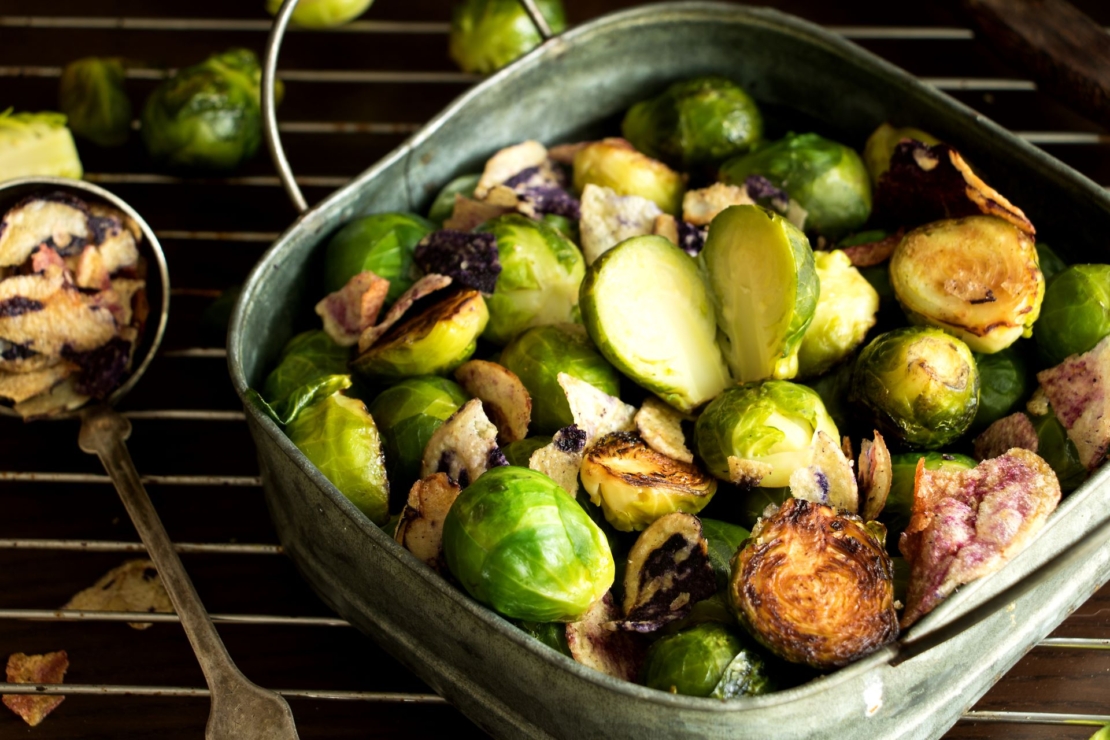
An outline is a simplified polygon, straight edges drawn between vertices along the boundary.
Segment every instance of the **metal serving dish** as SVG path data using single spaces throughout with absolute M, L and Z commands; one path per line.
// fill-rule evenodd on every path
M 1110 578 L 1110 528 L 1101 525 L 1110 514 L 1110 471 L 1104 469 L 1066 499 L 1032 544 L 999 573 L 965 587 L 914 627 L 907 637 L 937 644 L 907 660 L 894 645 L 824 678 L 771 695 L 727 702 L 671 695 L 607 677 L 550 650 L 466 596 L 404 550 L 349 503 L 258 409 L 245 400 L 248 424 L 257 445 L 268 504 L 283 547 L 321 597 L 490 733 L 499 737 L 814 737 L 938 737 L 1027 651 Z M 398 210 L 423 212 L 439 187 L 458 173 L 476 170 L 497 149 L 531 137 L 549 143 L 579 140 L 610 129 L 626 107 L 675 80 L 708 73 L 727 74 L 748 89 L 773 116 L 787 109 L 799 128 L 810 127 L 856 146 L 884 119 L 925 128 L 964 151 L 1070 261 L 1110 260 L 1104 245 L 1110 229 L 1110 198 L 1102 188 L 959 103 L 853 44 L 804 21 L 770 10 L 709 3 L 676 3 L 640 8 L 604 17 L 566 33 L 466 93 L 401 147 L 304 215 L 275 243 L 251 273 L 233 317 L 229 342 L 229 368 L 238 394 L 259 386 L 288 338 L 313 324 L 311 307 L 322 294 L 321 249 L 335 229 L 362 213 Z M 952 624 L 968 628 L 950 638 Z

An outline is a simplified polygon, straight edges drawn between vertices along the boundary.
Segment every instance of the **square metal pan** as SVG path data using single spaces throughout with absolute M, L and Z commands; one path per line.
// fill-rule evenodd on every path
M 1034 542 L 999 573 L 963 588 L 913 629 L 911 637 L 937 630 L 1048 562 L 1052 571 L 1035 573 L 1022 593 L 960 634 L 906 662 L 891 666 L 889 648 L 826 677 L 776 694 L 727 702 L 666 694 L 605 676 L 541 645 L 443 580 L 365 518 L 304 457 L 273 422 L 244 399 L 247 387 L 259 387 L 288 337 L 311 326 L 312 306 L 322 293 L 320 261 L 327 238 L 349 219 L 366 212 L 423 211 L 438 188 L 458 173 L 477 170 L 495 150 L 531 137 L 549 143 L 579 140 L 610 129 L 625 108 L 675 80 L 706 74 L 728 75 L 750 91 L 772 116 L 787 109 L 795 120 L 859 148 L 867 134 L 885 120 L 922 127 L 962 150 L 1001 192 L 1020 206 L 1068 261 L 1110 261 L 1104 236 L 1110 232 L 1110 198 L 1102 188 L 958 102 L 836 35 L 777 11 L 711 3 L 674 3 L 618 12 L 569 31 L 466 93 L 398 149 L 301 217 L 269 250 L 250 275 L 233 316 L 229 340 L 229 369 L 257 446 L 267 499 L 283 547 L 322 598 L 493 735 L 500 737 L 623 738 L 664 737 L 815 737 L 922 738 L 939 736 L 1025 653 L 1110 578 L 1110 548 L 1101 522 L 1110 515 L 1110 472 L 1104 469 L 1066 499 Z

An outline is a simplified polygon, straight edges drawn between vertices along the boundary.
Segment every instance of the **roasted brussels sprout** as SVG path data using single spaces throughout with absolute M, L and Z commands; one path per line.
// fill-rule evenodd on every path
M 971 426 L 972 430 L 983 430 L 995 421 L 1011 413 L 1020 401 L 1026 397 L 1029 391 L 1029 380 L 1026 362 L 1017 346 L 1012 346 L 993 354 L 974 354 L 975 360 L 980 377 L 980 397 L 978 410 Z
M 142 112 L 141 134 L 147 150 L 155 161 L 170 168 L 190 170 L 229 170 L 254 155 L 261 142 L 260 67 L 255 53 L 247 49 L 232 49 L 224 53 L 212 55 L 202 63 L 179 70 L 156 87 L 147 99 Z
M 65 67 L 60 78 L 59 107 L 68 119 L 69 128 L 77 135 L 103 147 L 111 147 L 123 145 L 131 134 L 132 109 L 129 97 L 124 91 L 124 70 L 120 59 L 88 57 L 73 61 Z
M 1045 289 L 1033 240 L 1028 234 L 1005 220 L 992 216 L 972 216 L 929 223 L 905 235 L 890 262 L 890 279 L 898 300 L 913 323 L 937 326 L 958 337 L 976 352 L 994 353 L 1010 345 L 1022 336 L 1028 337 L 1039 314 Z
M 340 290 L 353 276 L 368 270 L 380 277 L 390 281 L 386 301 L 390 305 L 413 284 L 413 253 L 418 242 L 434 230 L 433 224 L 417 215 L 405 213 L 385 213 L 365 216 L 351 221 L 332 237 L 325 252 L 324 265 L 325 290 L 330 293 Z
M 866 222 L 871 210 L 871 192 L 869 175 L 860 158 L 852 149 L 812 133 L 792 134 L 746 155 L 729 160 L 721 167 L 720 178 L 727 183 L 741 185 L 752 175 L 760 175 L 768 179 L 774 186 L 782 189 L 806 211 L 805 229 L 834 240 L 855 230 Z
M 1057 365 L 1072 355 L 1087 352 L 1110 333 L 1110 265 L 1100 264 L 1072 265 L 1055 276 L 1045 294 L 1041 312 L 1034 334 L 1038 348 L 1049 365 Z
M 869 137 L 864 148 L 863 157 L 873 185 L 877 185 L 882 175 L 889 169 L 891 158 L 898 143 L 906 139 L 917 141 L 930 145 L 941 143 L 938 139 L 924 131 L 912 127 L 896 128 L 887 123 L 883 123 Z
M 836 425 L 826 411 L 819 395 L 810 388 L 785 381 L 768 380 L 728 389 L 711 402 L 700 415 L 694 428 L 697 450 L 712 474 L 723 480 L 730 480 L 729 457 L 770 465 L 771 469 L 760 482 L 763 487 L 787 487 L 791 475 L 796 469 L 810 465 L 813 454 L 813 438 L 821 430 L 835 440 L 841 439 Z
M 517 0 L 462 0 L 454 8 L 449 39 L 449 54 L 464 72 L 487 74 L 503 67 L 539 45 L 542 40 L 533 22 Z M 536 5 L 554 33 L 561 33 L 566 27 L 565 14 L 561 0 L 536 0 Z
M 481 230 L 495 235 L 501 269 L 493 293 L 487 300 L 490 318 L 482 337 L 498 344 L 505 344 L 522 331 L 533 326 L 574 321 L 577 316 L 578 293 L 585 271 L 585 263 L 581 251 L 551 226 L 516 214 L 508 214 L 487 223 Z
M 383 391 L 369 404 L 369 412 L 376 422 L 382 437 L 389 478 L 397 494 L 405 495 L 420 475 L 421 462 L 425 448 L 433 433 L 470 398 L 456 382 L 435 375 L 407 379 Z
M 533 453 L 542 448 L 552 443 L 552 437 L 546 436 L 533 436 L 511 443 L 501 449 L 510 465 L 521 467 L 529 467 L 529 462 Z
M 850 360 L 842 363 L 829 372 L 815 379 L 805 381 L 805 385 L 816 391 L 820 396 L 828 413 L 836 424 L 838 429 L 847 429 L 851 424 L 855 411 L 854 407 L 848 400 L 854 366 L 854 361 Z
M 882 431 L 911 446 L 929 449 L 943 447 L 954 441 L 968 429 L 978 410 L 980 378 L 971 350 L 962 341 L 938 329 L 927 327 L 905 327 L 878 336 L 862 351 L 856 361 L 852 379 L 851 398 L 862 403 L 872 412 L 875 422 Z
M 455 207 L 456 195 L 461 195 L 468 198 L 473 196 L 475 188 L 482 177 L 481 173 L 459 176 L 449 182 L 439 191 L 430 208 L 427 216 L 428 220 L 441 227 L 452 215 Z
M 612 585 L 615 571 L 613 559 L 605 536 L 573 498 L 542 473 L 506 465 L 490 470 L 464 490 L 452 507 L 444 526 L 444 550 L 450 571 L 474 598 L 510 618 L 542 622 L 569 622 L 578 620 L 596 600 L 602 598 Z
M 465 290 L 449 296 L 414 316 L 409 316 L 391 328 L 351 363 L 352 369 L 369 379 L 400 379 L 420 375 L 448 374 L 471 358 L 477 346 L 477 339 L 486 325 L 488 314 L 484 300 L 477 290 Z
M 1068 266 L 1049 245 L 1039 241 L 1035 246 L 1037 253 L 1039 266 L 1047 284 L 1054 276 L 1066 270 Z
M 729 599 L 741 622 L 756 639 L 779 657 L 819 669 L 843 666 L 896 639 L 899 627 L 893 599 L 893 566 L 883 546 L 857 516 L 839 515 L 834 508 L 790 498 L 775 515 L 762 520 L 733 562 Z
M 336 488 L 375 524 L 382 525 L 388 520 L 389 486 L 380 436 L 373 419 L 361 401 L 335 393 L 305 409 L 285 427 L 289 438 Z
M 746 682 L 738 675 L 732 677 L 729 687 L 723 690 L 727 695 L 720 698 L 767 693 L 770 688 L 761 660 L 745 648 L 738 636 L 729 628 L 717 623 L 704 623 L 679 633 L 661 638 L 649 648 L 643 671 L 643 683 L 648 687 L 677 694 L 706 697 L 711 696 L 726 675 L 726 671 L 738 655 L 745 653 L 751 662 L 751 670 Z
M 814 258 L 820 289 L 813 321 L 806 330 L 798 351 L 798 374 L 803 377 L 819 376 L 847 357 L 862 343 L 868 332 L 874 325 L 879 307 L 879 294 L 852 264 L 850 259 L 842 250 L 814 252 Z
M 978 463 L 972 458 L 961 454 L 930 451 L 922 453 L 908 453 L 892 455 L 892 479 L 890 491 L 880 519 L 888 526 L 888 540 L 895 548 L 902 531 L 908 526 L 913 508 L 916 470 L 919 460 L 924 459 L 926 470 L 950 469 L 967 470 L 974 469 Z
M 817 308 L 820 287 L 812 250 L 804 234 L 780 215 L 754 205 L 728 207 L 713 220 L 705 246 L 698 258 L 708 276 L 723 352 L 735 379 L 741 383 L 773 378 L 793 378 L 798 372 L 798 350 Z
M 521 333 L 508 344 L 501 353 L 499 362 L 517 375 L 524 384 L 532 398 L 532 428 L 538 434 L 550 434 L 574 422 L 565 392 L 558 382 L 558 374 L 564 373 L 577 378 L 612 396 L 619 396 L 619 374 L 595 348 L 583 327 L 571 324 L 554 324 L 534 327 Z
M 580 291 L 583 321 L 596 346 L 615 367 L 677 409 L 686 413 L 718 395 L 731 381 L 715 337 L 717 332 L 707 288 L 694 260 L 667 239 L 656 235 L 630 238 L 602 255 L 588 270 Z
M 32 113 L 14 113 L 10 109 L 0 111 L 0 181 L 29 176 L 51 176 L 78 179 L 82 177 L 83 170 L 71 132 L 66 126 L 66 117 L 59 113 L 48 112 Z
M 724 77 L 701 77 L 673 84 L 657 97 L 637 103 L 628 110 L 622 124 L 622 135 L 639 150 L 670 165 L 686 169 L 703 165 L 717 165 L 730 157 L 745 154 L 761 139 L 763 127 L 762 118 L 756 103 L 739 85 Z
M 356 18 L 368 9 L 374 0 L 300 0 L 292 16 L 292 23 L 307 28 L 328 28 L 344 24 Z M 266 0 L 266 11 L 274 17 L 281 7 L 283 0 Z
M 305 407 L 315 401 L 324 386 L 330 384 L 329 378 L 348 375 L 349 371 L 347 365 L 350 355 L 349 349 L 336 344 L 323 330 L 313 330 L 296 335 L 284 347 L 278 364 L 263 383 L 262 395 L 283 424 L 292 419 Z
M 574 156 L 573 175 L 573 186 L 581 193 L 588 184 L 609 188 L 621 196 L 638 196 L 653 202 L 665 212 L 676 216 L 680 214 L 685 185 L 683 177 L 666 165 L 639 152 L 623 139 L 604 139 L 585 146 Z
M 573 657 L 568 642 L 566 625 L 558 622 L 540 622 L 520 620 L 509 620 L 527 634 L 554 650 L 568 657 Z
M 707 542 L 709 560 L 715 574 L 719 590 L 723 590 L 727 587 L 731 570 L 731 561 L 742 544 L 750 535 L 750 531 L 740 526 L 719 520 L 704 518 L 700 519 L 703 535 Z

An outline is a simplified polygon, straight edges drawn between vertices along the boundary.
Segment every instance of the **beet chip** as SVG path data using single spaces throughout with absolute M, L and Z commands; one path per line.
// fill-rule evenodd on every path
M 487 294 L 493 293 L 501 269 L 495 236 L 487 233 L 474 233 L 450 230 L 442 230 L 433 233 L 424 238 L 417 247 L 414 255 L 416 264 L 427 274 L 434 273 L 451 277 L 456 284 L 478 290 Z

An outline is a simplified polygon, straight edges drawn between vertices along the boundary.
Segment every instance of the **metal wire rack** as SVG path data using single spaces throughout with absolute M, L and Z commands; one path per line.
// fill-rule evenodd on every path
M 136 461 L 217 623 L 226 626 L 229 649 L 252 678 L 269 686 L 294 677 L 257 657 L 279 643 L 305 685 L 314 662 L 325 666 L 316 689 L 280 689 L 294 704 L 303 737 L 341 735 L 318 716 L 322 701 L 388 706 L 373 733 L 380 738 L 434 734 L 414 718 L 445 702 L 325 609 L 299 581 L 281 554 L 261 504 L 261 483 L 241 411 L 227 381 L 219 335 L 205 334 L 205 310 L 224 287 L 238 281 L 294 216 L 268 163 L 261 157 L 235 176 L 195 179 L 152 173 L 134 139 L 120 154 L 82 148 L 90 180 L 118 191 L 146 216 L 166 246 L 175 285 L 169 335 L 150 375 L 129 400 L 126 415 L 137 423 L 133 443 Z M 104 476 L 77 451 L 75 427 L 53 424 L 24 425 L 3 417 L 0 430 L 0 655 L 72 646 L 74 683 L 57 686 L 0 684 L 0 693 L 60 694 L 105 703 L 116 697 L 206 698 L 185 641 L 165 633 L 152 645 L 118 631 L 66 632 L 62 624 L 103 625 L 119 622 L 175 623 L 176 615 L 52 609 L 119 561 L 143 552 Z M 453 70 L 445 58 L 446 2 L 379 0 L 369 17 L 332 32 L 297 31 L 287 42 L 280 75 L 289 89 L 280 127 L 297 170 L 323 173 L 297 178 L 313 199 L 339 186 L 420 127 L 420 122 L 477 79 Z M 270 25 L 254 2 L 199 1 L 189 6 L 208 17 L 167 17 L 177 6 L 125 0 L 95 9 L 116 15 L 84 15 L 92 9 L 77 0 L 4 0 L 0 5 L 0 105 L 51 109 L 62 64 L 81 54 L 154 55 L 163 66 L 128 70 L 136 101 L 172 68 L 234 43 L 261 49 Z M 948 15 L 891 10 L 867 26 L 858 23 L 874 14 L 869 3 L 847 3 L 835 13 L 815 0 L 776 4 L 830 26 L 975 106 L 1103 183 L 1110 184 L 1110 135 L 1040 95 L 1035 86 L 995 61 L 970 31 Z M 1032 725 L 1090 725 L 1110 722 L 1110 713 L 1075 711 L 1100 705 L 1052 700 L 1034 712 L 1022 711 L 1056 679 L 1069 687 L 1108 668 L 1096 658 L 1110 649 L 1110 626 L 1098 595 L 1054 637 L 1045 640 L 1011 675 L 952 731 L 952 737 L 997 737 L 981 723 L 1010 723 L 1006 736 L 1038 736 Z M 62 708 L 39 728 L 40 737 L 196 736 L 206 707 L 196 703 L 181 729 L 159 730 L 158 717 L 127 723 L 112 713 L 133 711 L 128 703 L 116 703 L 109 712 L 87 702 L 76 725 Z M 573 19 L 581 20 L 631 2 L 566 0 Z M 1058 655 L 1057 679 L 1033 676 L 1022 667 L 1042 654 Z M 147 651 L 165 664 L 160 670 L 138 670 L 144 655 L 107 660 L 105 655 Z M 14 736 L 19 720 L 0 715 L 0 737 Z M 159 702 L 156 712 L 175 725 L 175 705 Z M 364 674 L 367 664 L 390 675 L 369 681 Z M 345 61 L 354 68 L 326 68 L 327 63 Z M 347 651 L 355 652 L 357 665 L 343 663 Z M 1101 693 L 1093 683 L 1078 694 Z

